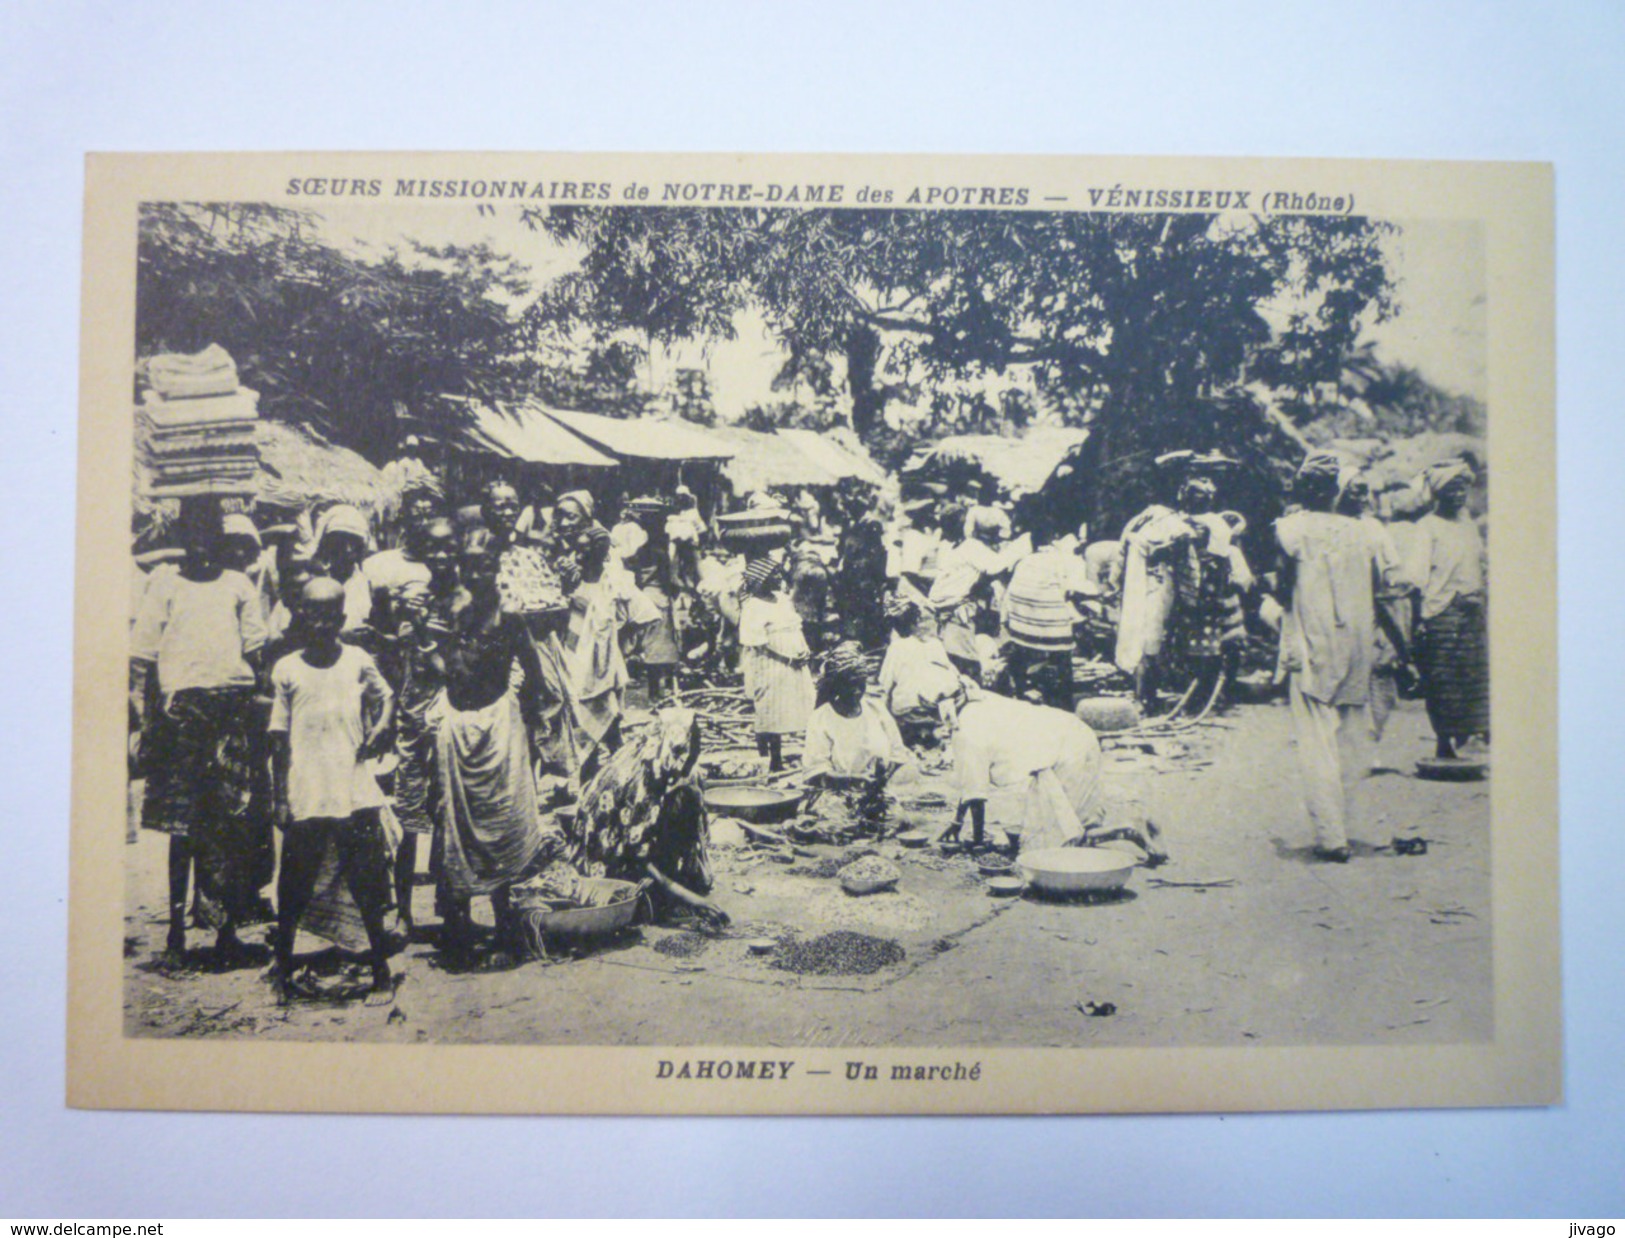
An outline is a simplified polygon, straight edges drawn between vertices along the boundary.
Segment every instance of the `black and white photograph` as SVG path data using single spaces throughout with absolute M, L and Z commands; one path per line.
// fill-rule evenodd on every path
M 948 160 L 887 175 L 884 160 L 714 170 L 510 159 L 498 170 L 418 157 L 306 160 L 284 155 L 258 194 L 147 193 L 117 217 L 134 267 L 87 358 L 122 404 L 85 403 L 121 470 L 91 502 L 122 530 L 88 598 L 121 679 L 92 698 L 104 731 L 120 728 L 119 814 L 76 813 L 76 860 L 118 870 L 117 1038 L 128 1044 L 239 1045 L 397 1046 L 639 1049 L 630 1102 L 773 1110 L 775 1084 L 824 1095 L 812 1108 L 921 1107 L 1052 1108 L 1030 1081 L 976 1093 L 996 1050 L 1066 1050 L 1075 1072 L 1109 1050 L 1495 1050 L 1508 936 L 1541 943 L 1556 905 L 1504 901 L 1493 803 L 1510 682 L 1491 674 L 1491 633 L 1533 602 L 1499 566 L 1504 492 L 1489 445 L 1515 417 L 1492 382 L 1492 233 L 1483 217 L 1406 204 L 1374 210 L 1323 166 L 1292 179 L 1220 163 L 1159 165 L 1136 181 L 1058 160 L 1025 176 Z

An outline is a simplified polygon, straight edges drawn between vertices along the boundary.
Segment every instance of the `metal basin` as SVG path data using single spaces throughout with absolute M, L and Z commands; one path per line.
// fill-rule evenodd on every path
M 635 916 L 639 899 L 639 887 L 633 883 L 603 878 L 581 878 L 580 883 L 581 895 L 592 905 L 580 906 L 556 900 L 540 900 L 520 904 L 516 907 L 534 927 L 548 934 L 583 937 L 603 935 L 626 927 Z
M 1419 777 L 1430 780 L 1459 782 L 1480 780 L 1484 778 L 1487 769 L 1485 761 L 1472 758 L 1444 758 L 1428 757 L 1417 761 L 1417 773 Z
M 705 803 L 711 812 L 753 823 L 771 823 L 784 821 L 794 816 L 802 797 L 802 792 L 772 788 L 748 786 L 709 787 L 705 793 Z
M 1135 866 L 1135 859 L 1123 853 L 1105 849 L 1082 847 L 1062 847 L 1021 854 L 1017 864 L 1034 888 L 1051 893 L 1065 894 L 1118 889 L 1126 883 Z

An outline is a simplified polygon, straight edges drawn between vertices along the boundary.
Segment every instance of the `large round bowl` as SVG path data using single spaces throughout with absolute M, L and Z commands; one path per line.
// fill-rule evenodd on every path
M 704 798 L 710 812 L 756 824 L 766 824 L 788 820 L 794 815 L 802 797 L 802 792 L 772 788 L 749 786 L 720 786 L 707 788 Z
M 563 900 L 540 899 L 520 901 L 515 907 L 532 927 L 546 933 L 564 936 L 589 937 L 615 932 L 629 925 L 635 916 L 639 899 L 639 890 L 637 884 L 605 878 L 580 878 L 579 889 L 584 905 L 575 905 Z
M 1432 780 L 1458 782 L 1482 780 L 1485 775 L 1487 767 L 1484 761 L 1472 758 L 1444 758 L 1428 757 L 1417 761 L 1417 773 L 1419 777 Z
M 1117 851 L 1084 847 L 1062 847 L 1020 854 L 1018 864 L 1033 888 L 1047 893 L 1068 894 L 1119 889 L 1126 883 L 1136 863 L 1132 857 Z

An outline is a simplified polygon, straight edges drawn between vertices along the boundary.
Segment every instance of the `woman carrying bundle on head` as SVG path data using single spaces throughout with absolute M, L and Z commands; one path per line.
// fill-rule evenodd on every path
M 803 633 L 802 624 L 789 596 L 789 556 L 782 548 L 758 556 L 747 563 L 740 621 L 741 666 L 746 696 L 753 702 L 758 751 L 769 759 L 772 772 L 783 769 L 782 736 L 805 730 L 814 704 L 814 687 L 809 667 L 810 651 Z
M 169 927 L 162 964 L 180 966 L 185 956 L 188 889 L 195 882 L 196 920 L 217 932 L 217 955 L 227 961 L 242 953 L 236 929 L 258 912 L 257 892 L 272 874 L 269 770 L 255 706 L 255 684 L 267 636 L 259 598 L 249 578 L 224 566 L 223 528 L 218 500 L 185 500 L 178 526 L 186 554 L 179 565 L 156 568 L 146 585 L 131 635 L 130 710 L 134 729 L 140 732 L 140 760 L 147 773 L 142 826 L 169 835 Z
M 497 588 L 503 612 L 517 616 L 529 633 L 537 655 L 541 678 L 533 685 L 538 695 L 525 703 L 532 721 L 531 744 L 539 776 L 553 779 L 558 786 L 570 785 L 578 778 L 580 766 L 569 673 L 563 643 L 569 606 L 556 570 L 541 547 L 523 538 L 519 532 L 520 502 L 516 488 L 500 480 L 487 487 L 481 509 L 482 520 L 492 536 L 491 547 L 497 558 Z
M 1190 680 L 1199 680 L 1202 701 L 1219 690 L 1221 680 L 1234 679 L 1246 633 L 1241 595 L 1252 588 L 1255 580 L 1238 540 L 1246 529 L 1246 521 L 1238 512 L 1215 512 L 1216 484 L 1206 476 L 1191 476 L 1182 487 L 1179 496 L 1179 510 L 1193 531 L 1189 555 L 1177 562 L 1174 610 L 1169 619 L 1167 641 L 1170 667 L 1176 667 Z
M 1427 469 L 1425 477 L 1434 497 L 1434 510 L 1417 522 L 1420 558 L 1418 574 L 1422 579 L 1414 650 L 1422 678 L 1425 706 L 1436 737 L 1436 755 L 1443 760 L 1455 757 L 1461 744 L 1474 736 L 1488 737 L 1490 728 L 1485 556 L 1484 542 L 1465 506 L 1476 475 L 1468 461 L 1456 460 Z

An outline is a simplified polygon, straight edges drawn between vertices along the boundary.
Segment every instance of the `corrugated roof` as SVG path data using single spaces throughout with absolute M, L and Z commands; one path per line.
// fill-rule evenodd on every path
M 466 418 L 455 432 L 461 446 L 492 452 L 505 457 L 531 463 L 558 465 L 614 466 L 617 462 L 556 421 L 544 406 L 533 402 L 519 404 L 485 403 L 454 397 L 461 405 Z
M 730 448 L 705 429 L 680 421 L 667 421 L 648 418 L 620 419 L 576 411 L 546 409 L 545 414 L 557 423 L 594 446 L 626 459 L 682 460 L 729 459 L 734 453 Z

